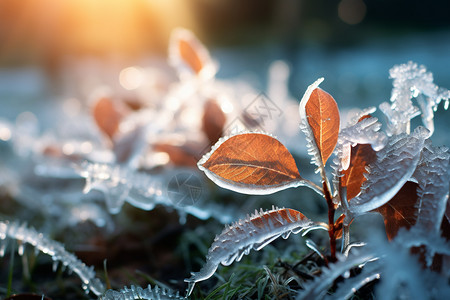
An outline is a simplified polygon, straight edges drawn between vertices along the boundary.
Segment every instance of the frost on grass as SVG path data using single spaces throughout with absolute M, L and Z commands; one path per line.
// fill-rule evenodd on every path
M 153 210 L 156 205 L 160 205 L 177 210 L 180 216 L 180 222 L 184 223 L 187 213 L 201 219 L 207 219 L 212 217 L 223 223 L 230 222 L 234 216 L 232 211 L 213 203 L 204 204 L 202 203 L 190 203 L 193 205 L 180 205 L 168 196 L 168 182 L 180 173 L 180 169 L 172 172 L 168 171 L 160 174 L 150 174 L 142 172 L 138 172 L 119 165 L 104 164 L 85 162 L 75 167 L 81 177 L 87 179 L 84 190 L 85 194 L 91 190 L 97 190 L 104 193 L 109 211 L 114 214 L 119 213 L 125 201 L 138 208 L 145 210 Z M 179 193 L 194 193 L 193 189 L 199 189 L 203 187 L 187 187 L 190 191 L 179 191 Z M 194 195 L 185 195 L 192 198 Z
M 81 278 L 83 288 L 86 292 L 90 291 L 97 295 L 99 295 L 104 292 L 105 288 L 102 282 L 97 278 L 93 267 L 88 267 L 74 255 L 66 251 L 63 245 L 44 236 L 33 228 L 29 228 L 24 224 L 20 224 L 17 222 L 0 221 L 0 256 L 4 256 L 8 241 L 11 239 L 21 242 L 18 251 L 21 256 L 24 251 L 24 244 L 29 244 L 38 250 L 46 254 L 50 255 L 54 263 L 53 268 L 55 272 L 59 263 L 62 263 L 63 268 L 68 268 L 70 272 L 74 272 Z
M 179 292 L 174 293 L 173 291 L 163 288 L 156 286 L 153 288 L 149 285 L 145 289 L 131 285 L 131 288 L 125 287 L 118 291 L 114 290 L 109 290 L 99 297 L 99 300 L 133 300 L 137 299 L 160 300 L 166 300 L 187 299 L 179 295 Z
M 221 234 L 216 237 L 208 252 L 206 259 L 206 263 L 199 272 L 193 273 L 191 277 L 184 280 L 192 284 L 189 293 L 191 292 L 195 283 L 210 278 L 215 272 L 220 263 L 225 266 L 231 265 L 234 261 L 240 261 L 243 256 L 249 254 L 252 249 L 258 251 L 276 239 L 280 237 L 287 239 L 291 233 L 296 234 L 313 226 L 313 222 L 296 210 L 284 208 L 273 208 L 273 210 L 256 212 L 244 220 L 240 220 L 231 225 L 226 227 Z
M 415 170 L 420 158 L 420 154 L 425 140 L 429 135 L 429 131 L 423 127 L 419 127 L 410 135 L 403 134 L 390 137 L 385 147 L 377 153 L 377 158 L 375 162 L 369 165 L 368 170 L 367 179 L 361 188 L 361 193 L 357 196 L 349 201 L 349 208 L 351 213 L 356 215 L 365 213 L 381 206 L 393 198 L 407 180 L 411 177 Z
M 425 67 L 409 61 L 407 64 L 397 65 L 390 70 L 390 76 L 393 80 L 393 88 L 391 96 L 391 105 L 385 102 L 380 105 L 380 108 L 386 116 L 388 120 L 388 124 L 387 133 L 390 135 L 399 134 L 403 132 L 409 133 L 410 127 L 410 120 L 421 113 L 424 126 L 433 134 L 434 128 L 434 113 L 441 101 L 445 101 L 444 108 L 448 109 L 450 98 L 450 91 L 439 87 L 433 83 L 433 76 L 431 72 L 427 72 Z M 413 105 L 412 99 L 416 99 L 419 105 L 419 107 Z

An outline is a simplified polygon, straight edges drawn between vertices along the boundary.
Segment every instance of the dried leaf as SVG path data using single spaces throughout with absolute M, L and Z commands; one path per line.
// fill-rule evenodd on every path
M 92 113 L 96 123 L 100 130 L 104 133 L 112 140 L 114 136 L 118 131 L 119 125 L 121 121 L 125 115 L 125 111 L 121 111 L 120 107 L 109 98 L 103 97 L 96 102 L 93 108 Z
M 286 239 L 292 233 L 296 234 L 312 226 L 313 222 L 296 210 L 285 208 L 272 208 L 272 210 L 264 212 L 261 210 L 243 220 L 240 220 L 230 226 L 226 226 L 222 233 L 216 237 L 208 252 L 206 259 L 206 263 L 198 273 L 192 273 L 191 277 L 184 281 L 193 283 L 210 278 L 214 273 L 220 264 L 227 266 L 236 261 L 240 261 L 243 256 L 247 254 L 253 249 L 257 251 L 281 236 Z
M 335 231 L 334 235 L 336 239 L 338 239 L 342 238 L 343 230 L 343 222 L 345 218 L 345 214 L 342 214 L 335 222 L 334 226 L 335 230 Z
M 360 193 L 362 184 L 366 181 L 365 173 L 367 173 L 366 167 L 371 163 L 373 163 L 376 159 L 376 153 L 370 144 L 358 144 L 351 148 L 350 161 L 349 167 L 341 172 L 341 177 L 339 178 L 341 187 L 347 187 L 347 200 L 352 199 Z
M 202 130 L 207 136 L 210 142 L 213 143 L 217 142 L 222 135 L 223 129 L 226 121 L 226 117 L 223 111 L 219 105 L 215 100 L 207 100 L 204 106 L 204 112 L 202 120 Z
M 391 240 L 396 236 L 400 228 L 406 228 L 408 229 L 414 225 L 416 221 L 417 210 L 415 206 L 418 198 L 417 194 L 418 184 L 409 180 L 391 200 L 382 206 L 373 211 L 380 213 L 383 216 L 388 239 Z
M 314 157 L 313 162 L 322 169 L 326 162 L 333 152 L 338 140 L 340 121 L 340 117 L 338 107 L 332 96 L 318 87 L 324 78 L 317 79 L 317 81 L 310 85 L 301 100 L 299 107 L 300 118 L 302 119 L 301 128 L 305 133 L 308 143 L 309 152 Z
M 208 50 L 204 46 L 190 30 L 178 28 L 173 31 L 169 47 L 169 58 L 170 62 L 178 71 L 181 75 L 188 73 L 210 77 L 214 75 L 215 71 L 215 67 L 211 60 Z
M 212 180 L 219 186 L 239 192 L 249 194 L 268 194 L 291 187 L 297 186 L 301 185 L 303 180 L 299 173 L 295 162 L 289 151 L 276 139 L 268 135 L 260 133 L 244 133 L 233 136 L 220 139 L 218 143 L 213 147 L 211 152 L 205 155 L 198 163 L 199 168 Z
M 340 118 L 337 104 L 331 95 L 319 88 L 316 88 L 311 94 L 309 100 L 306 104 L 305 108 L 308 119 L 307 120 L 312 130 L 316 144 L 321 154 L 322 162 L 324 165 L 333 152 L 337 142 L 339 131 Z

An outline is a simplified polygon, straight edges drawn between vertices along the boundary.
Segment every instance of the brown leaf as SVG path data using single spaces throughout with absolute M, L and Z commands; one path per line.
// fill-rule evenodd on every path
M 211 99 L 205 102 L 204 108 L 204 112 L 202 120 L 202 129 L 208 138 L 211 143 L 216 143 L 222 135 L 223 129 L 226 121 L 226 117 L 224 113 L 218 103 L 214 100 Z
M 259 133 L 247 133 L 234 136 L 215 146 L 216 149 L 211 153 L 203 157 L 198 166 L 214 181 L 219 185 L 226 188 L 234 190 L 238 187 L 245 188 L 239 192 L 249 193 L 248 187 L 251 189 L 250 193 L 271 193 L 286 188 L 285 186 L 289 185 L 302 179 L 299 173 L 295 162 L 289 151 L 276 139 L 270 136 Z
M 331 155 L 337 143 L 339 131 L 340 117 L 337 104 L 331 95 L 319 88 L 315 88 L 312 92 L 306 104 L 305 108 L 308 124 L 310 125 L 314 138 L 316 144 L 321 155 L 323 166 L 326 162 Z
M 179 42 L 179 51 L 182 58 L 190 67 L 194 72 L 198 74 L 202 69 L 204 65 L 200 55 L 195 49 L 195 45 L 190 41 L 185 39 L 180 39 Z
M 345 214 L 342 214 L 336 221 L 334 225 L 335 230 L 335 234 L 334 234 L 336 239 L 338 239 L 342 238 L 343 230 L 343 222 L 345 218 Z
M 119 125 L 125 114 L 123 110 L 121 111 L 120 107 L 109 98 L 103 97 L 98 99 L 93 108 L 92 113 L 96 123 L 100 130 L 104 133 L 111 139 L 112 139 L 119 129 Z
M 382 206 L 374 210 L 383 216 L 388 239 L 391 240 L 396 236 L 400 228 L 404 227 L 404 228 L 408 229 L 416 223 L 416 210 L 415 204 L 418 198 L 417 194 L 418 184 L 410 181 L 409 180 L 391 200 Z
M 340 187 L 347 187 L 347 201 L 353 198 L 359 194 L 361 189 L 362 184 L 366 181 L 364 174 L 367 173 L 366 167 L 371 163 L 376 160 L 376 153 L 370 144 L 358 144 L 352 147 L 351 146 L 350 162 L 349 167 L 341 172 L 341 176 L 339 179 Z

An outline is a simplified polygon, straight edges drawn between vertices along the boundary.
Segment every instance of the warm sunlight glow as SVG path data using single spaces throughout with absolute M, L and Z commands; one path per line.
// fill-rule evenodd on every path
M 132 90 L 136 89 L 141 86 L 144 77 L 142 69 L 137 67 L 129 67 L 125 69 L 124 69 L 120 72 L 119 79 L 119 81 L 122 86 L 123 87 L 128 90 Z

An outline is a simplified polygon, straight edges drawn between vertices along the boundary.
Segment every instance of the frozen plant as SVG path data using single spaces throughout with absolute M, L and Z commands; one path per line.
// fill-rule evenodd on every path
M 259 250 L 280 236 L 286 238 L 291 234 L 318 228 L 326 228 L 329 236 L 329 256 L 325 259 L 331 269 L 325 272 L 327 279 L 316 280 L 318 285 L 307 289 L 305 296 L 323 297 L 334 279 L 356 266 L 360 268 L 370 261 L 389 254 L 367 249 L 364 255 L 348 256 L 351 248 L 359 243 L 350 244 L 350 225 L 355 218 L 364 214 L 376 212 L 382 215 L 385 221 L 387 237 L 392 240 L 402 228 L 411 228 L 415 223 L 414 230 L 420 234 L 409 243 L 403 242 L 405 254 L 415 247 L 425 247 L 426 266 L 430 266 L 436 252 L 448 256 L 447 244 L 429 242 L 428 235 L 433 234 L 434 240 L 441 241 L 440 223 L 447 220 L 444 216 L 449 190 L 449 154 L 447 148 L 433 147 L 429 139 L 433 129 L 428 121 L 424 123 L 432 130 L 420 126 L 410 133 L 410 119 L 417 115 L 416 109 L 410 103 L 410 83 L 414 82 L 414 87 L 424 93 L 433 107 L 442 99 L 447 99 L 447 93 L 442 89 L 433 94 L 434 87 L 428 73 L 424 69 L 414 70 L 414 64 L 410 63 L 392 68 L 391 76 L 395 78 L 394 85 L 392 113 L 382 109 L 389 121 L 388 133 L 380 131 L 381 125 L 373 115 L 376 109 L 370 108 L 357 115 L 341 131 L 338 105 L 331 95 L 319 88 L 322 78 L 310 85 L 299 104 L 300 128 L 306 135 L 308 151 L 321 177 L 320 185 L 302 177 L 290 152 L 273 136 L 260 132 L 245 132 L 221 138 L 198 163 L 199 168 L 217 185 L 240 193 L 258 195 L 269 194 L 292 187 L 307 186 L 319 193 L 326 201 L 328 208 L 328 223 L 314 222 L 298 211 L 288 208 L 278 209 L 257 213 L 226 227 L 217 237 L 209 250 L 204 267 L 185 281 L 189 283 L 188 294 L 192 292 L 195 283 L 207 279 L 213 275 L 219 264 L 227 265 L 239 260 L 252 249 Z M 376 267 L 365 270 L 366 277 L 348 283 L 353 292 L 368 282 L 379 278 L 383 272 Z M 327 175 L 326 164 L 334 152 L 332 186 Z M 336 241 L 342 238 L 341 254 L 337 252 Z M 335 219 L 336 211 L 341 214 Z
M 96 295 L 100 295 L 104 292 L 105 288 L 100 279 L 96 277 L 96 274 L 93 267 L 88 267 L 73 254 L 67 252 L 62 244 L 56 241 L 51 240 L 40 233 L 33 228 L 28 228 L 25 224 L 21 224 L 17 222 L 0 221 L 0 256 L 4 256 L 7 245 L 10 239 L 20 241 L 18 251 L 19 255 L 23 255 L 25 244 L 29 244 L 39 251 L 44 253 L 50 255 L 53 261 L 53 269 L 55 272 L 60 262 L 64 268 L 68 268 L 70 272 L 74 272 L 79 276 L 82 281 L 82 286 L 86 293 L 90 291 Z
M 187 299 L 179 295 L 179 291 L 175 293 L 167 289 L 156 286 L 153 288 L 149 285 L 145 289 L 131 285 L 130 289 L 126 287 L 118 291 L 114 290 L 109 290 L 99 297 L 99 300 L 132 300 L 137 299 L 160 300 L 176 300 Z

